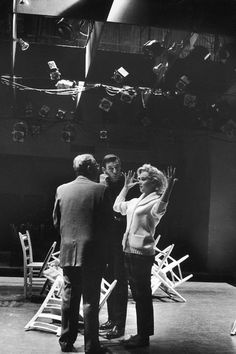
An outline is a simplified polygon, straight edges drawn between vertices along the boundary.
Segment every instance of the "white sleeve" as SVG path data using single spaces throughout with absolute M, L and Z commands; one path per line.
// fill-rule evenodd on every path
M 160 200 L 158 200 L 153 206 L 151 210 L 151 214 L 153 217 L 154 218 L 159 218 L 159 219 L 165 214 L 168 203 L 163 202 Z
M 130 201 L 125 201 L 125 199 L 127 192 L 124 192 L 123 189 L 117 197 L 115 201 L 113 206 L 113 210 L 117 212 L 123 214 L 121 215 L 125 215 L 127 214 L 127 210 L 129 202 Z

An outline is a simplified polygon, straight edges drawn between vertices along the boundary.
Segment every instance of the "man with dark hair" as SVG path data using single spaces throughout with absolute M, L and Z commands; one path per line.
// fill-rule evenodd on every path
M 127 309 L 128 291 L 128 287 L 125 273 L 124 258 L 122 247 L 122 240 L 126 225 L 125 217 L 121 216 L 119 213 L 113 212 L 113 220 L 110 232 L 110 237 L 108 262 L 105 277 L 111 283 L 114 279 L 118 280 L 116 286 L 107 301 L 108 315 L 108 321 L 100 325 L 100 330 L 109 330 L 106 334 L 106 339 L 111 339 L 120 337 L 124 335 Z M 103 158 L 102 165 L 102 169 L 103 173 L 100 176 L 100 183 L 104 184 L 109 187 L 112 203 L 112 205 L 123 187 L 124 181 L 124 177 L 121 171 L 121 162 L 119 157 L 113 154 L 108 154 Z
M 98 315 L 99 309 L 100 288 L 102 276 L 106 262 L 107 239 L 110 221 L 112 217 L 111 210 L 111 205 L 108 188 L 101 184 L 94 182 L 98 174 L 98 166 L 94 157 L 90 153 L 76 156 L 73 162 L 73 167 L 77 177 L 71 182 L 61 185 L 57 189 L 53 214 L 53 219 L 55 227 L 59 230 L 61 236 L 60 255 L 60 264 L 63 269 L 64 286 L 62 298 L 62 322 L 61 335 L 59 341 L 62 352 L 67 352 L 76 351 L 73 345 L 77 337 L 80 301 L 83 295 L 84 336 L 85 346 L 85 353 L 95 354 L 102 353 L 106 353 L 106 349 L 100 346 L 98 335 L 99 325 Z

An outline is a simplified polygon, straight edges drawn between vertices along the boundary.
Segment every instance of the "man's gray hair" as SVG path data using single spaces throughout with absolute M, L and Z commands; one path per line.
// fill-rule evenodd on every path
M 91 154 L 82 154 L 76 156 L 73 161 L 73 168 L 77 175 L 80 174 L 84 175 L 85 174 L 87 173 L 87 170 L 89 166 L 96 166 L 97 164 L 97 163 L 93 155 Z

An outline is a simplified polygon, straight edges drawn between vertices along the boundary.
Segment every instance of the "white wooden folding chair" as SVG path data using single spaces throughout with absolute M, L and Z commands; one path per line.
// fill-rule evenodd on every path
M 161 272 L 161 270 L 174 247 L 174 244 L 169 245 L 169 246 L 162 250 L 161 249 L 157 247 L 157 242 L 155 242 L 155 244 L 154 248 L 156 253 L 154 262 L 152 268 L 151 278 L 151 282 L 152 294 L 154 295 L 158 288 L 159 288 L 161 284 L 159 281 L 159 277 L 158 279 L 157 274 Z M 159 235 L 159 239 L 156 241 L 159 241 L 160 237 Z
M 100 299 L 99 306 L 99 310 L 101 309 L 107 300 L 116 285 L 117 281 L 118 280 L 114 280 L 111 284 L 108 282 L 103 278 L 102 277 L 101 288 Z
M 190 279 L 193 275 L 191 274 L 185 277 L 183 277 L 181 269 L 181 263 L 189 257 L 189 255 L 186 255 L 175 261 L 175 259 L 169 254 L 162 263 L 158 263 L 158 258 L 156 263 L 156 257 L 152 268 L 152 294 L 154 295 L 159 288 L 165 292 L 169 297 L 173 298 L 174 296 L 179 299 L 186 303 L 186 300 L 175 288 L 184 282 Z
M 61 330 L 61 304 L 62 302 L 61 297 L 61 293 L 63 285 L 63 278 L 62 273 L 58 269 L 58 275 L 54 281 L 44 301 L 37 312 L 32 318 L 25 326 L 25 330 L 40 330 L 56 334 L 56 335 L 60 336 Z M 101 293 L 100 297 L 99 310 L 100 310 L 107 300 L 114 288 L 118 280 L 114 280 L 111 284 L 104 279 L 102 279 L 101 286 Z M 80 314 L 80 319 L 83 320 L 82 313 L 83 313 L 81 305 Z
M 45 278 L 42 278 L 43 272 L 47 265 L 55 249 L 56 245 L 56 240 L 52 245 L 49 250 L 43 262 L 35 262 L 33 259 L 33 252 L 31 240 L 29 231 L 27 229 L 25 233 L 18 232 L 22 248 L 23 256 L 23 262 L 24 284 L 24 297 L 29 299 L 32 295 L 33 287 L 39 290 L 43 286 L 45 282 Z
M 36 313 L 31 319 L 24 327 L 25 330 L 32 330 L 32 329 L 45 331 L 57 334 L 59 332 L 61 325 L 61 292 L 63 284 L 63 278 L 59 275 L 55 280 L 50 289 L 45 299 L 40 307 Z
M 154 248 L 158 246 L 157 245 L 161 237 L 160 233 L 156 238 L 154 244 Z
M 234 320 L 234 321 L 231 328 L 230 335 L 232 336 L 236 335 L 236 320 Z

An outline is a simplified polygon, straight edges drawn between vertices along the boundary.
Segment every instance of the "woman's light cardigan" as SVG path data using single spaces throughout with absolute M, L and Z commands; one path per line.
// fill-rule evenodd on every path
M 166 210 L 167 203 L 161 201 L 161 198 L 155 192 L 151 193 L 145 197 L 143 193 L 139 198 L 134 198 L 128 201 L 125 201 L 126 194 L 127 192 L 123 189 L 117 197 L 113 206 L 113 210 L 127 216 L 127 224 L 122 243 L 124 252 L 127 253 L 136 253 L 135 254 L 151 256 L 155 254 L 154 247 L 154 239 L 155 229 Z

